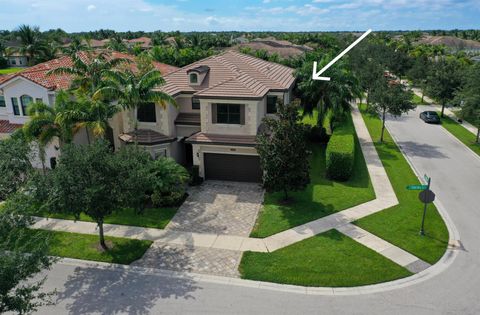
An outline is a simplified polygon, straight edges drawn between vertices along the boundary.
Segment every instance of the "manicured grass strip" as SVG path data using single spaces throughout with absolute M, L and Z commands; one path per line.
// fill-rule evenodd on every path
M 18 68 L 13 67 L 15 68 L 10 68 L 0 69 L 0 75 L 3 75 L 17 72 L 24 69 L 25 68 L 20 68 L 16 67 Z
M 134 261 L 140 259 L 153 242 L 152 241 L 131 239 L 112 237 L 106 237 L 106 243 L 112 248 L 106 252 L 99 249 L 99 239 L 98 235 L 89 235 L 73 233 L 42 230 L 31 230 L 26 230 L 27 235 L 35 235 L 37 232 L 49 238 L 49 254 L 53 256 L 65 257 L 79 259 L 105 262 L 112 263 L 124 264 L 128 265 Z
M 421 105 L 430 104 L 424 100 L 423 103 L 421 97 L 417 95 L 414 93 L 413 92 L 412 101 L 414 105 Z
M 449 238 L 447 228 L 433 203 L 428 206 L 425 224 L 425 236 L 419 235 L 423 205 L 418 198 L 418 191 L 412 191 L 406 190 L 406 186 L 412 184 L 419 184 L 419 181 L 386 129 L 383 143 L 379 143 L 381 128 L 381 121 L 376 117 L 362 112 L 363 118 L 372 137 L 377 151 L 388 175 L 400 204 L 359 220 L 355 224 L 395 245 L 432 264 L 439 260 L 446 250 Z
M 443 116 L 445 117 L 441 118 L 442 126 L 454 136 L 468 147 L 477 154 L 480 155 L 480 144 L 476 143 L 476 136 L 472 133 L 466 129 L 457 122 L 447 116 Z M 440 112 L 439 115 L 440 117 Z
M 347 181 L 343 182 L 333 181 L 326 178 L 326 170 L 325 145 L 314 143 L 311 144 L 312 156 L 310 160 L 311 169 L 310 174 L 311 182 L 305 190 L 291 193 L 292 199 L 291 203 L 285 205 L 282 201 L 283 197 L 283 193 L 265 193 L 264 205 L 258 216 L 256 224 L 250 236 L 253 237 L 266 237 L 288 229 L 371 200 L 375 198 L 375 194 L 371 183 L 369 177 L 365 162 L 358 140 L 356 138 L 355 145 L 356 145 L 355 154 L 354 169 L 352 177 Z
M 138 214 L 131 208 L 122 209 L 105 218 L 105 223 L 134 226 L 163 229 L 168 224 L 175 214 L 178 208 L 174 207 L 167 208 L 146 208 L 142 214 Z M 52 218 L 72 220 L 75 219 L 73 215 L 58 213 L 51 214 L 47 213 L 36 213 L 36 215 Z M 91 218 L 83 214 L 81 214 L 79 221 L 94 222 Z
M 239 268 L 242 278 L 247 279 L 273 282 L 287 284 L 309 286 L 347 287 L 365 285 L 383 282 L 401 278 L 411 275 L 409 271 L 335 230 L 329 231 L 270 253 L 244 252 Z

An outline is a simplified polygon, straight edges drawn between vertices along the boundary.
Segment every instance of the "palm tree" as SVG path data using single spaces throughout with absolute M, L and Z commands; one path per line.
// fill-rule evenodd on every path
M 23 127 L 24 132 L 28 139 L 37 142 L 39 151 L 39 157 L 41 161 L 43 170 L 45 173 L 45 160 L 46 154 L 45 150 L 48 144 L 52 142 L 54 138 L 58 138 L 60 142 L 60 145 L 71 142 L 75 133 L 74 124 L 74 120 L 65 115 L 68 111 L 73 109 L 75 106 L 68 93 L 61 91 L 57 94 L 53 107 L 42 102 L 37 102 L 30 104 L 27 110 L 31 118 Z
M 142 106 L 151 103 L 159 104 L 164 109 L 168 103 L 176 106 L 175 100 L 169 95 L 161 91 L 154 89 L 166 83 L 161 75 L 160 71 L 154 69 L 142 74 L 137 75 L 130 70 L 121 71 L 108 71 L 104 72 L 105 86 L 97 90 L 93 96 L 94 101 L 103 99 L 111 101 L 115 100 L 122 108 L 133 112 Z M 136 118 L 131 118 L 134 122 L 134 130 L 137 130 Z
M 350 102 L 355 99 L 361 97 L 362 93 L 360 83 L 354 74 L 348 69 L 347 64 L 343 61 L 339 61 L 328 70 L 328 76 L 331 77 L 331 81 L 317 81 L 312 79 L 312 62 L 305 62 L 303 66 L 297 72 L 297 77 L 299 81 L 298 87 L 302 95 L 302 102 L 306 113 L 312 112 L 313 108 L 317 108 L 318 112 L 318 125 L 322 126 L 325 118 L 328 112 L 332 112 L 331 128 L 335 119 L 342 117 L 343 113 L 348 111 L 350 107 Z M 319 66 L 320 70 L 328 61 L 332 59 L 328 54 L 321 59 Z
M 123 58 L 113 58 L 108 53 L 102 52 L 98 54 L 94 54 L 93 52 L 86 52 L 84 53 L 76 53 L 71 57 L 72 59 L 73 65 L 69 67 L 60 67 L 50 70 L 46 75 L 53 75 L 58 74 L 62 75 L 67 74 L 71 75 L 75 78 L 72 83 L 72 88 L 79 90 L 84 93 L 91 95 L 100 87 L 103 73 L 112 69 L 122 64 L 131 62 L 130 60 Z
M 65 116 L 67 119 L 75 121 L 74 131 L 82 128 L 86 129 L 87 140 L 90 145 L 91 142 L 89 131 L 91 131 L 94 137 L 97 138 L 103 137 L 109 127 L 109 120 L 117 113 L 121 110 L 121 106 L 107 102 L 101 99 L 94 99 L 87 95 L 78 94 L 77 97 L 78 101 L 76 107 L 66 112 Z
M 119 37 L 117 36 L 110 38 L 108 42 L 105 46 L 107 48 L 113 51 L 124 52 L 128 51 L 127 50 L 127 46 L 123 40 Z
M 20 52 L 28 57 L 28 64 L 33 65 L 37 57 L 47 50 L 46 44 L 42 37 L 38 26 L 33 27 L 23 24 L 25 25 L 20 25 L 16 31 L 16 34 L 20 37 L 21 45 L 22 45 L 19 50 Z
M 80 38 L 76 37 L 72 41 L 67 47 L 63 48 L 63 53 L 73 57 L 73 56 L 82 51 L 88 51 L 92 49 L 85 43 L 85 41 Z

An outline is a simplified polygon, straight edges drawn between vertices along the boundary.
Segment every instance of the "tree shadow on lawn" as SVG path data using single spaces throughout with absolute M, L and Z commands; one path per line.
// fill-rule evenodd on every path
M 159 299 L 194 299 L 193 292 L 200 288 L 193 279 L 187 276 L 176 278 L 152 274 L 147 274 L 115 268 L 106 269 L 90 268 L 82 268 L 78 267 L 65 283 L 64 289 L 59 291 L 57 302 L 67 301 L 66 307 L 70 314 L 88 314 L 92 313 L 109 314 L 125 313 L 132 314 L 149 314 Z

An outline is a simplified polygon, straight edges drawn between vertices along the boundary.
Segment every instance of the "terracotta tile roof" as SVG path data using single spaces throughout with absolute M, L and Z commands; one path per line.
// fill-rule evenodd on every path
M 7 133 L 12 133 L 17 129 L 21 128 L 23 126 L 20 124 L 13 124 L 11 123 L 7 120 L 0 120 L 0 134 Z
M 142 48 L 148 48 L 152 46 L 152 40 L 148 37 L 141 37 L 137 38 L 131 39 L 125 41 L 129 43 L 130 44 L 135 44 L 139 43 Z
M 173 96 L 182 93 L 186 93 L 193 94 L 200 97 L 225 97 L 252 98 L 262 98 L 269 90 L 287 90 L 292 86 L 295 80 L 294 74 L 294 69 L 247 55 L 232 51 L 226 51 L 221 54 L 204 59 L 182 68 L 164 77 L 167 84 L 159 89 Z M 198 86 L 191 86 L 189 83 L 188 71 L 202 66 L 206 66 L 211 68 L 202 83 Z
M 47 72 L 58 67 L 68 67 L 72 66 L 72 59 L 68 56 L 64 56 L 39 64 L 10 75 L 0 77 L 0 85 L 16 77 L 23 77 L 50 90 L 68 89 L 72 81 L 72 76 L 68 75 L 47 75 Z M 154 66 L 164 75 L 177 70 L 179 68 L 158 62 L 153 62 Z M 110 55 L 113 58 L 124 58 L 134 61 L 134 56 L 118 52 L 111 52 Z M 82 52 L 80 56 L 85 61 L 88 57 L 87 53 Z M 137 70 L 136 65 L 133 63 L 129 65 L 133 72 Z
M 250 146 L 252 147 L 256 145 L 256 136 L 240 135 L 234 135 L 214 134 L 210 134 L 199 132 L 184 140 L 188 143 L 201 144 L 229 145 L 246 146 Z
M 186 125 L 199 126 L 201 125 L 200 114 L 201 113 L 181 113 L 180 112 L 175 120 L 175 124 L 182 125 Z
M 139 145 L 152 145 L 166 143 L 175 141 L 175 138 L 170 137 L 158 132 L 148 129 L 138 129 L 138 130 L 125 133 L 119 135 L 119 138 L 123 141 L 127 143 L 134 143 L 136 139 Z

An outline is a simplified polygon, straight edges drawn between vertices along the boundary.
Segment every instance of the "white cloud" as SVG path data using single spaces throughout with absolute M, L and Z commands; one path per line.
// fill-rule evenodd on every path
M 87 9 L 88 11 L 92 11 L 96 9 L 96 6 L 92 4 L 91 4 L 87 6 Z

